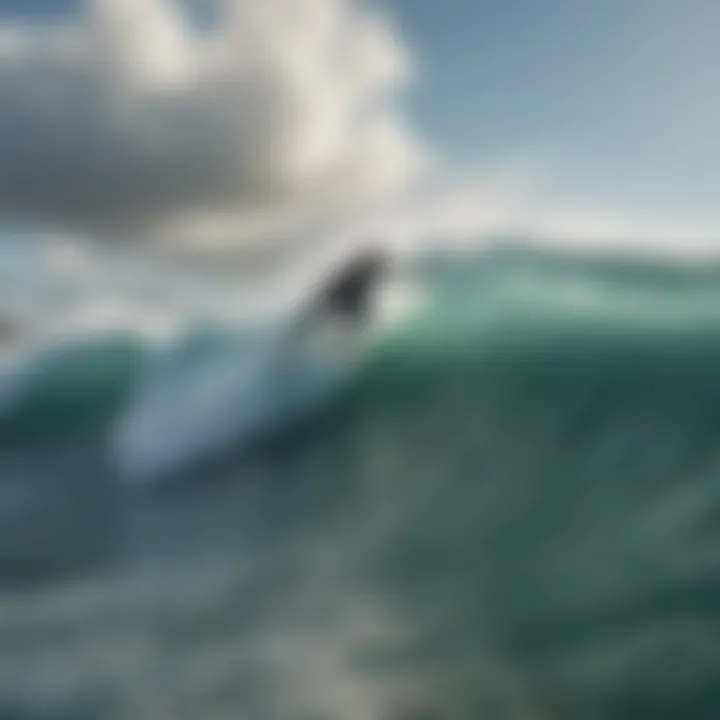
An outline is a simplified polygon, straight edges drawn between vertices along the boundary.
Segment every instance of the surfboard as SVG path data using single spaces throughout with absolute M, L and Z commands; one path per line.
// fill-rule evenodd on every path
M 249 341 L 226 329 L 190 338 L 159 359 L 114 430 L 113 438 L 114 452 L 122 476 L 140 482 L 153 481 L 167 477 L 231 447 L 239 450 L 262 438 L 282 424 L 290 423 L 329 401 L 361 368 L 368 340 L 367 328 L 369 324 L 367 297 L 373 290 L 375 277 L 368 274 L 353 291 L 362 311 L 356 313 L 344 295 L 341 312 L 336 303 L 336 288 L 343 285 L 341 276 L 317 293 L 280 330 Z M 344 277 L 351 277 L 355 266 L 344 268 Z

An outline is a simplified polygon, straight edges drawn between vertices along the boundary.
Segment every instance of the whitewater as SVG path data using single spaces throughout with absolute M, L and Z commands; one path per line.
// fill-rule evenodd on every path
M 720 492 L 720 272 L 712 266 L 523 249 L 416 255 L 408 272 L 422 300 L 365 348 L 360 364 L 315 406 L 250 447 L 238 445 L 225 415 L 206 417 L 201 423 L 222 447 L 210 461 L 181 467 L 174 481 L 140 494 L 126 482 L 112 451 L 113 430 L 142 385 L 193 363 L 211 368 L 195 376 L 213 380 L 232 408 L 242 358 L 256 357 L 257 329 L 280 327 L 260 313 L 253 324 L 224 316 L 221 290 L 213 310 L 162 308 L 148 333 L 134 333 L 131 318 L 151 316 L 141 305 L 110 322 L 73 318 L 46 345 L 20 344 L 3 357 L 0 410 L 0 714 L 25 718 L 246 718 L 250 720 L 368 720 L 717 718 L 720 713 L 717 594 L 720 548 L 717 502 Z

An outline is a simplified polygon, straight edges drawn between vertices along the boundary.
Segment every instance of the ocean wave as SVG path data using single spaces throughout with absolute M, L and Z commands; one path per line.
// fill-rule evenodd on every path
M 717 578 L 720 562 L 717 509 L 720 417 L 720 282 L 710 271 L 526 255 L 444 260 L 423 271 L 429 301 L 375 344 L 351 385 L 249 457 L 239 448 L 214 466 L 198 468 L 181 491 L 151 498 L 104 490 L 115 478 L 96 441 L 107 424 L 67 442 L 8 448 L 0 456 L 2 486 L 3 580 L 22 569 L 44 592 L 1 595 L 0 696 L 62 709 L 97 686 L 119 716 L 206 717 L 213 713 L 271 719 L 413 717 L 625 719 L 718 716 Z M 204 368 L 208 358 L 227 362 L 229 378 L 256 341 L 227 328 L 212 333 L 196 328 L 176 362 Z M 62 561 L 84 577 L 75 586 L 56 579 Z M 149 367 L 142 358 L 126 376 L 133 391 Z
M 545 383 L 554 371 L 569 384 L 623 381 L 623 375 L 653 377 L 670 385 L 691 382 L 715 388 L 714 369 L 720 343 L 720 274 L 712 270 L 605 259 L 597 262 L 587 257 L 512 250 L 461 257 L 454 253 L 426 258 L 414 269 L 414 287 L 422 289 L 423 305 L 396 324 L 371 349 L 354 384 L 353 395 L 369 398 L 415 391 L 431 371 L 437 376 L 471 373 L 465 382 L 480 382 L 487 373 L 514 378 L 520 387 L 544 372 Z M 270 325 L 254 329 L 197 324 L 164 350 L 161 363 L 145 341 L 123 332 L 64 337 L 55 345 L 18 355 L 0 372 L 0 435 L 20 426 L 54 428 L 88 416 L 128 406 L 152 384 L 154 394 L 179 403 L 172 388 L 182 369 L 197 392 L 185 391 L 188 407 L 178 408 L 178 424 L 183 414 L 201 417 L 207 434 L 216 435 L 217 445 L 231 447 L 242 433 L 231 420 L 248 394 L 241 388 L 262 382 L 260 367 L 268 358 L 257 351 L 275 331 Z M 284 391 L 276 387 L 256 392 L 255 406 L 269 408 Z M 331 372 L 318 363 L 317 373 Z
M 56 340 L 53 344 L 19 349 L 10 357 L 6 357 L 0 372 L 0 438 L 12 436 L 19 432 L 53 431 L 98 413 L 105 413 L 117 406 L 127 394 L 138 376 L 146 351 L 139 341 L 129 336 L 115 334 L 108 336 L 91 336 L 73 339 L 66 337 Z

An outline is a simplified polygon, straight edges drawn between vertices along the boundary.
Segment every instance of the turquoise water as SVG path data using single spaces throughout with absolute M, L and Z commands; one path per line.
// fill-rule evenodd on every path
M 125 489 L 107 453 L 107 428 L 142 370 L 143 348 L 123 340 L 105 341 L 45 370 L 2 427 L 0 458 L 0 702 L 20 717 L 233 718 L 280 720 L 370 720 L 710 718 L 720 717 L 720 527 L 718 513 L 720 494 L 720 275 L 672 266 L 519 253 L 471 259 L 440 258 L 423 270 L 430 303 L 377 347 L 363 373 L 323 409 L 242 454 L 233 449 L 150 493 Z

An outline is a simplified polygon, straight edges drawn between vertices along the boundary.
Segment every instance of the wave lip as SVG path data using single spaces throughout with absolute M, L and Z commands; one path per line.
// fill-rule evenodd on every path
M 119 334 L 64 336 L 30 344 L 16 346 L 0 357 L 0 426 L 4 431 L 26 422 L 39 427 L 57 428 L 60 422 L 81 417 L 88 413 L 109 411 L 125 397 L 134 383 L 145 353 L 143 346 L 131 337 Z

